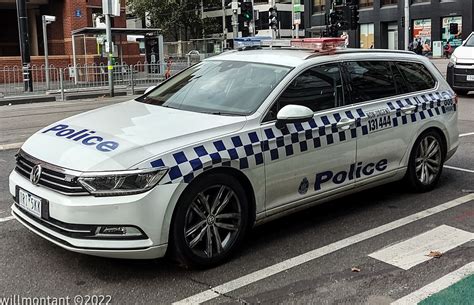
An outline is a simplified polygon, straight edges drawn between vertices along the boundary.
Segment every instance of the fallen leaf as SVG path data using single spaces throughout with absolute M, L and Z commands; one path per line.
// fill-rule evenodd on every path
M 352 267 L 351 270 L 353 272 L 359 272 L 362 270 L 358 267 Z
M 429 251 L 431 252 L 427 255 L 425 255 L 431 257 L 435 258 L 439 258 L 444 254 L 439 251 Z

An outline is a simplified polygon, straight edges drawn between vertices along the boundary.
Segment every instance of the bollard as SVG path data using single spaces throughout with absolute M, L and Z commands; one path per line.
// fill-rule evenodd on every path
M 134 72 L 133 65 L 130 65 L 130 69 L 131 77 L 130 75 L 131 85 L 132 95 L 135 95 L 135 91 L 134 76 Z
M 59 70 L 60 78 L 60 87 L 61 97 L 61 101 L 65 101 L 64 83 L 64 69 L 60 68 Z

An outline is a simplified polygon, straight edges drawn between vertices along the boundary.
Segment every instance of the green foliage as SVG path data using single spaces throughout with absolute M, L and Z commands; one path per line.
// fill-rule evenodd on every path
M 201 19 L 201 0 L 127 0 L 127 4 L 135 16 L 142 18 L 148 17 L 151 23 L 151 27 L 163 29 L 162 30 L 166 40 L 187 40 L 191 38 L 202 38 L 203 31 L 205 35 L 217 32 L 219 31 L 219 26 L 207 19 Z M 203 4 L 204 8 L 216 8 L 220 7 L 221 0 L 203 0 Z

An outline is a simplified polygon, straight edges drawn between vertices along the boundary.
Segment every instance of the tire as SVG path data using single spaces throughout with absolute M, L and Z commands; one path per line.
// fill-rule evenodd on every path
M 178 261 L 187 267 L 202 269 L 216 266 L 226 261 L 240 245 L 248 228 L 249 212 L 247 196 L 244 189 L 237 179 L 229 175 L 218 173 L 211 173 L 192 182 L 184 192 L 178 202 L 174 215 L 171 231 L 171 245 L 175 256 Z
M 455 91 L 457 95 L 462 96 L 464 96 L 468 94 L 469 90 L 461 89 L 457 89 L 453 90 Z
M 439 133 L 433 130 L 429 130 L 421 134 L 414 144 L 411 152 L 406 175 L 405 180 L 411 189 L 416 192 L 426 192 L 432 190 L 437 184 L 441 175 L 446 153 L 446 148 L 444 147 L 444 143 Z

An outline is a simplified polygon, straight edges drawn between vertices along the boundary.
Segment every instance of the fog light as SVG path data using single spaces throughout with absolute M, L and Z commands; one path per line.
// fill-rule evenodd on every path
M 138 237 L 143 236 L 142 232 L 137 228 L 136 227 L 126 226 L 100 226 L 96 228 L 95 236 L 98 237 Z

